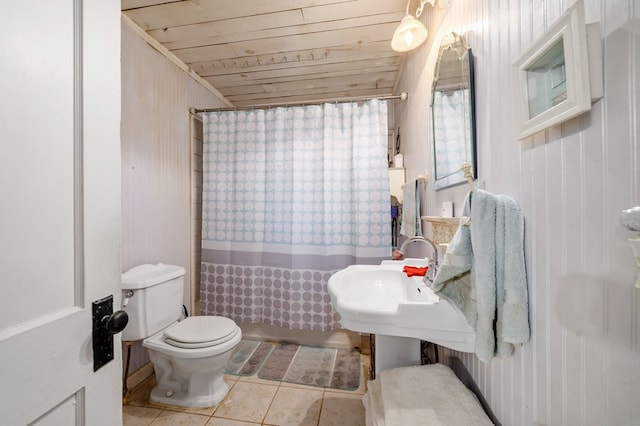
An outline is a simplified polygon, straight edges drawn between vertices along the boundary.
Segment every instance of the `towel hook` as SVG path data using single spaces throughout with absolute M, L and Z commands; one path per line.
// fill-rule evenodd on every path
M 428 176 L 425 171 L 425 174 L 421 174 L 416 177 L 415 180 L 418 183 L 428 184 Z M 404 187 L 408 182 L 401 184 L 401 188 L 405 188 Z
M 467 181 L 471 191 L 472 193 L 475 189 L 474 181 L 474 177 L 472 171 L 471 172 L 472 166 L 470 163 L 466 162 L 461 165 L 461 169 L 464 173 L 464 177 Z M 461 217 L 460 224 L 464 226 L 470 226 L 471 222 L 471 217 Z
M 466 162 L 461 165 L 461 169 L 464 173 L 464 177 L 467 181 L 472 192 L 475 188 L 474 182 L 474 177 L 472 171 L 471 172 L 472 166 L 470 163 Z

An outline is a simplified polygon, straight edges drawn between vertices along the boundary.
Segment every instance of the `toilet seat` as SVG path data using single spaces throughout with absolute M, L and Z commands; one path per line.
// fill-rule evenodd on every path
M 179 348 L 192 349 L 206 348 L 216 346 L 224 343 L 234 338 L 239 330 L 235 322 L 228 318 L 217 316 L 196 316 L 189 317 L 175 324 L 164 331 L 163 335 L 165 343 Z

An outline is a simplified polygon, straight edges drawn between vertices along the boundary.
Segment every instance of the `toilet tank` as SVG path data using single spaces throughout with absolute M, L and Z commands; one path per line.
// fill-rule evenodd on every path
M 147 338 L 166 327 L 180 318 L 182 314 L 184 278 L 185 271 L 183 267 L 159 263 L 155 265 L 151 264 L 138 265 L 123 273 L 121 278 L 123 294 L 123 309 L 129 315 L 129 322 L 122 334 L 122 341 L 133 341 Z

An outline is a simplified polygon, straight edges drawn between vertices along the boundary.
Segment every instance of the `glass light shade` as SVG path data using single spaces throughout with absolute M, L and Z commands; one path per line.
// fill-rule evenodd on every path
M 414 49 L 423 43 L 427 38 L 428 32 L 424 25 L 408 13 L 402 20 L 400 24 L 395 31 L 391 43 L 392 49 L 399 52 L 405 52 Z

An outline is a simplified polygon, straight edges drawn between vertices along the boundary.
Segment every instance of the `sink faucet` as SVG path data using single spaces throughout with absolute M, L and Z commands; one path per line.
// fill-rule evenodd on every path
M 429 239 L 425 237 L 421 236 L 415 236 L 406 240 L 401 246 L 398 251 L 404 255 L 404 250 L 407 245 L 414 243 L 421 242 L 426 244 L 432 248 L 433 254 L 433 258 L 429 259 L 428 269 L 423 279 L 423 282 L 432 284 L 435 278 L 438 267 L 438 253 L 437 246 Z

